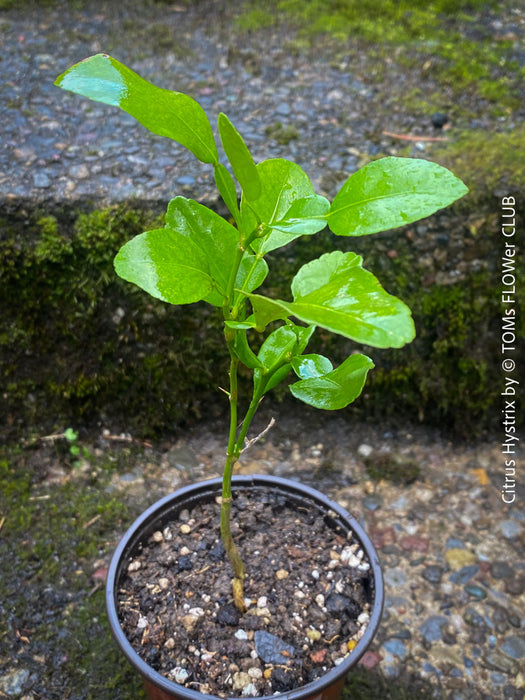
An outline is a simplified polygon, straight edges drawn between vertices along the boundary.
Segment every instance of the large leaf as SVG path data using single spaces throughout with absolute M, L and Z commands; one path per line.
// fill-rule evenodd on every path
M 221 305 L 223 300 L 235 254 L 238 238 L 238 231 L 221 217 L 211 210 L 193 200 L 178 196 L 169 202 L 166 215 L 166 226 L 192 241 L 199 250 L 205 263 L 205 269 L 214 282 L 211 293 L 201 298 L 217 306 Z
M 169 228 L 163 228 L 141 234 L 132 239 L 121 248 L 115 259 L 115 269 L 118 275 L 128 281 L 136 284 L 154 297 L 173 304 L 187 304 L 203 299 L 212 292 L 216 283 L 210 273 L 206 255 L 191 239 Z
M 238 231 L 222 218 L 201 204 L 183 197 L 177 197 L 168 204 L 165 228 L 147 232 L 136 237 L 122 247 L 115 260 L 116 271 L 123 278 L 136 284 L 154 296 L 173 304 L 185 304 L 203 300 L 217 306 L 222 306 L 231 270 L 235 260 L 238 243 Z M 255 261 L 255 256 L 247 256 L 241 263 L 236 280 L 237 285 L 249 291 L 260 285 L 267 273 L 267 265 L 263 260 Z
M 285 245 L 304 233 L 306 231 L 284 233 L 278 230 L 271 230 L 274 224 L 285 221 L 292 206 L 295 202 L 316 196 L 313 187 L 306 173 L 295 163 L 282 159 L 270 159 L 256 165 L 260 177 L 261 185 L 261 193 L 255 201 L 250 201 L 248 206 L 245 198 L 241 198 L 241 218 L 244 230 L 249 232 L 255 229 L 258 224 L 257 217 L 271 232 L 267 238 L 253 240 L 252 247 L 257 251 L 261 250 L 265 253 Z M 315 199 L 319 212 L 326 213 L 323 198 Z M 321 228 L 327 223 L 324 221 Z
M 131 115 L 149 130 L 156 134 L 170 138 L 185 146 L 201 161 L 214 164 L 218 161 L 218 154 L 211 127 L 205 112 L 197 102 L 185 94 L 156 87 L 113 58 L 105 54 L 98 54 L 74 65 L 56 79 L 55 84 L 62 88 L 100 102 L 119 107 Z
M 261 184 L 258 172 L 252 157 L 244 141 L 229 119 L 225 114 L 220 113 L 218 119 L 219 134 L 226 154 L 231 165 L 235 176 L 241 187 L 246 198 L 251 201 L 257 199 L 261 192 Z
M 358 171 L 347 180 L 333 200 L 328 217 L 328 225 L 336 235 L 355 236 L 371 234 L 405 225 L 430 215 L 464 195 L 468 190 L 465 184 L 444 167 L 425 160 L 393 157 L 388 157 L 373 162 Z
M 224 219 L 208 208 L 190 199 L 179 196 L 170 201 L 166 215 L 166 226 L 191 239 L 200 250 L 206 260 L 207 270 L 214 281 L 211 293 L 201 298 L 214 305 L 221 307 L 238 245 L 238 231 Z M 245 291 L 252 291 L 263 283 L 269 268 L 264 260 L 255 261 L 255 256 L 245 256 L 242 261 L 236 278 L 235 287 L 244 287 Z
M 310 324 L 322 327 L 361 343 L 377 347 L 400 347 L 414 338 L 414 327 L 409 308 L 400 300 L 386 292 L 372 273 L 362 268 L 362 258 L 356 254 L 337 251 L 324 255 L 300 268 L 292 283 L 293 302 L 274 300 L 255 294 L 249 295 L 254 312 L 256 326 L 259 330 L 272 320 L 293 317 Z
M 337 410 L 345 407 L 355 400 L 360 394 L 364 385 L 368 371 L 375 366 L 372 360 L 366 356 L 357 354 L 349 357 L 337 368 L 321 376 L 306 378 L 290 386 L 290 390 L 293 395 L 304 402 L 317 408 L 328 410 Z

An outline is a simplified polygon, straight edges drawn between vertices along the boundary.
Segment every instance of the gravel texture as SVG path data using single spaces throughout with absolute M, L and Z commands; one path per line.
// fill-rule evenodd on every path
M 524 487 L 519 485 L 513 505 L 503 504 L 500 491 L 504 480 L 504 459 L 496 442 L 468 446 L 447 441 L 425 429 L 385 430 L 357 424 L 352 434 L 342 419 L 306 410 L 306 416 L 278 415 L 276 424 L 264 438 L 247 451 L 237 469 L 240 474 L 264 473 L 296 479 L 319 489 L 347 508 L 365 527 L 376 546 L 384 568 L 386 599 L 383 621 L 375 641 L 361 662 L 369 668 L 378 667 L 389 680 L 410 676 L 428 681 L 436 688 L 436 696 L 465 700 L 480 698 L 522 698 L 524 689 L 525 531 Z M 185 482 L 221 475 L 224 429 L 220 423 L 200 426 L 176 442 L 171 442 L 149 452 L 149 460 L 130 475 L 115 479 L 114 488 L 126 490 L 133 498 L 148 496 L 148 502 Z M 364 458 L 369 464 L 390 454 L 399 464 L 416 462 L 422 471 L 412 484 L 370 480 Z M 271 416 L 267 411 L 253 428 L 252 436 L 263 430 Z
M 431 71 L 424 75 L 388 60 L 381 67 L 381 81 L 377 82 L 373 65 L 349 42 L 347 55 L 339 44 L 335 53 L 322 45 L 307 53 L 298 51 L 292 33 L 266 31 L 236 36 L 232 16 L 235 5 L 215 0 L 175 4 L 110 3 L 82 2 L 83 10 L 65 1 L 51 8 L 23 9 L 0 13 L 0 39 L 4 82 L 0 90 L 3 144 L 0 151 L 0 200 L 27 199 L 43 202 L 87 199 L 113 202 L 133 198 L 165 201 L 180 191 L 209 202 L 217 199 L 210 168 L 197 162 L 189 152 L 165 139 L 154 136 L 119 110 L 66 93 L 53 86 L 54 79 L 73 63 L 98 52 L 108 52 L 157 85 L 190 94 L 200 102 L 213 121 L 221 110 L 227 113 L 249 143 L 256 160 L 279 156 L 294 159 L 304 168 L 320 191 L 332 195 L 353 170 L 378 153 L 393 155 L 411 146 L 413 155 L 427 155 L 433 144 L 424 138 L 442 135 L 434 114 L 421 118 L 405 107 L 406 95 L 416 86 L 429 96 L 436 90 Z M 483 102 L 464 105 L 476 116 L 471 125 L 477 128 L 496 128 L 498 121 Z M 519 11 L 509 11 L 503 20 L 521 37 L 525 23 Z M 407 142 L 385 135 L 384 131 L 422 136 L 422 141 Z M 486 18 L 490 32 L 501 32 L 502 19 Z M 450 108 L 456 100 L 452 95 L 445 98 Z M 465 95 L 457 106 L 474 98 Z M 455 128 L 449 119 L 444 128 Z

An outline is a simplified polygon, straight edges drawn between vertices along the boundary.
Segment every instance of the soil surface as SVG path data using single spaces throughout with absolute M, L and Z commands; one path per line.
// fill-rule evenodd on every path
M 122 627 L 135 650 L 153 668 L 171 680 L 215 696 L 267 696 L 299 687 L 315 680 L 350 654 L 366 631 L 374 595 L 374 582 L 370 565 L 358 540 L 338 526 L 330 527 L 328 518 L 317 508 L 302 501 L 295 504 L 286 496 L 259 488 L 249 492 L 237 491 L 232 509 L 235 540 L 248 571 L 244 589 L 247 610 L 242 615 L 232 603 L 231 573 L 219 536 L 220 505 L 215 501 L 179 511 L 177 518 L 155 532 L 131 560 L 118 586 L 119 611 Z

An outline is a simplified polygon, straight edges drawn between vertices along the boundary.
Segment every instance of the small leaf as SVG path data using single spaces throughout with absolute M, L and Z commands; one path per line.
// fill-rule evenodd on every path
M 243 321 L 239 321 L 225 320 L 225 326 L 234 330 L 246 330 L 250 329 L 255 328 L 254 322 L 249 319 Z
M 283 220 L 273 223 L 271 227 L 275 231 L 280 231 L 287 234 L 297 234 L 286 240 L 292 240 L 298 236 L 303 235 L 311 235 L 323 230 L 326 226 L 326 216 L 330 208 L 330 203 L 326 198 L 319 195 L 313 195 L 294 202 L 286 214 Z
M 261 192 L 261 184 L 258 172 L 252 157 L 244 141 L 229 119 L 225 114 L 220 113 L 218 119 L 219 134 L 226 154 L 231 165 L 235 176 L 240 184 L 244 194 L 248 200 L 252 201 L 257 199 Z
M 304 379 L 290 386 L 290 391 L 295 397 L 308 404 L 317 408 L 328 410 L 337 410 L 345 407 L 355 400 L 361 393 L 369 370 L 375 366 L 372 360 L 364 355 L 356 354 L 349 357 L 336 369 L 320 376 Z
M 315 354 L 297 356 L 293 359 L 291 364 L 297 376 L 303 379 L 319 377 L 325 375 L 333 370 L 333 366 L 330 360 L 323 356 Z
M 282 159 L 271 159 L 259 163 L 256 167 L 260 177 L 261 185 L 261 193 L 255 201 L 250 201 L 250 206 L 246 205 L 245 197 L 241 198 L 241 219 L 244 230 L 248 232 L 254 230 L 260 221 L 271 230 L 274 223 L 284 221 L 294 202 L 315 196 L 313 187 L 306 173 L 295 163 Z M 287 244 L 303 233 L 286 233 L 276 230 L 263 239 L 257 239 L 253 241 L 252 246 L 256 251 L 268 252 Z M 315 199 L 318 207 L 322 207 L 321 201 L 325 198 Z
M 442 166 L 425 160 L 393 157 L 388 157 L 373 162 L 358 171 L 347 180 L 333 200 L 328 217 L 328 225 L 336 235 L 358 236 L 371 234 L 408 224 L 428 216 L 463 196 L 468 190 L 464 183 Z
M 234 349 L 237 356 L 246 367 L 253 369 L 262 368 L 262 364 L 261 362 L 252 350 L 248 342 L 246 331 L 241 331 L 236 334 L 235 338 Z
M 237 223 L 239 222 L 240 214 L 238 206 L 237 193 L 234 181 L 232 177 L 226 168 L 222 163 L 217 163 L 215 166 L 214 173 L 215 183 L 224 202 Z
M 301 327 L 290 323 L 276 329 L 264 341 L 257 356 L 263 368 L 254 372 L 254 379 L 255 391 L 262 394 L 272 389 L 286 377 L 291 368 L 291 362 L 294 356 L 302 353 L 316 327 Z
M 251 255 L 245 254 L 241 262 L 236 279 L 235 286 L 237 290 L 243 289 L 243 293 L 250 292 L 256 289 L 264 282 L 269 270 L 268 265 L 264 259 Z
M 74 65 L 56 79 L 55 85 L 96 101 L 119 107 L 132 116 L 149 130 L 156 134 L 170 138 L 185 146 L 202 162 L 214 164 L 218 163 L 218 154 L 210 123 L 202 107 L 194 100 L 185 94 L 156 87 L 113 58 L 105 54 L 97 54 Z
M 300 268 L 292 283 L 293 301 L 273 300 L 257 294 L 249 295 L 258 329 L 275 320 L 293 316 L 306 323 L 322 327 L 358 342 L 377 347 L 400 347 L 414 338 L 414 327 L 409 308 L 400 300 L 386 292 L 372 273 L 362 268 L 362 258 L 355 254 L 336 251 L 324 255 Z

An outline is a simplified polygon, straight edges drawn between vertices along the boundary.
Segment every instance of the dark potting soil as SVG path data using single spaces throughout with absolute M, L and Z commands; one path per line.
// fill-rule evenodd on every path
M 342 661 L 353 649 L 366 630 L 374 594 L 374 584 L 370 566 L 359 543 L 338 526 L 330 525 L 315 505 L 292 504 L 281 494 L 239 491 L 232 507 L 234 536 L 246 566 L 245 593 L 248 611 L 241 615 L 232 603 L 231 570 L 218 534 L 220 505 L 216 502 L 200 504 L 190 511 L 182 510 L 174 520 L 152 535 L 130 562 L 119 586 L 119 614 L 122 627 L 135 650 L 150 666 L 171 680 L 204 693 L 222 696 L 261 696 L 287 691 L 311 682 Z

